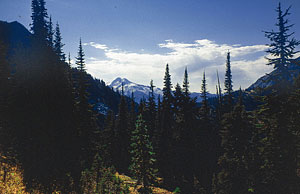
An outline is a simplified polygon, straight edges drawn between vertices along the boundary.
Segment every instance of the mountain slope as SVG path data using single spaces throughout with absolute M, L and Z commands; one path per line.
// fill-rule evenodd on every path
M 1 42 L 8 46 L 9 54 L 11 55 L 14 49 L 18 48 L 19 47 L 29 47 L 31 42 L 32 34 L 21 24 L 15 21 L 10 23 L 4 21 L 0 21 L 0 42 Z
M 300 63 L 300 57 L 296 59 L 295 58 L 294 63 L 288 66 L 286 74 L 277 69 L 273 70 L 272 72 L 261 77 L 254 83 L 245 90 L 247 91 L 253 91 L 259 89 L 266 89 L 271 88 L 276 85 L 278 87 L 287 87 L 292 86 L 293 83 L 295 78 L 300 75 L 300 66 L 299 61 Z
M 8 49 L 8 54 L 9 58 L 18 58 L 19 52 L 14 52 L 19 49 L 28 48 L 28 51 L 31 52 L 32 34 L 21 24 L 17 22 L 13 22 L 9 23 L 8 22 L 0 21 L 0 44 L 4 43 Z M 107 110 L 110 109 L 116 113 L 118 110 L 118 106 L 120 99 L 120 95 L 116 92 L 112 91 L 111 88 L 106 85 L 104 81 L 97 79 L 93 78 L 90 74 L 87 73 L 87 78 L 89 87 L 88 92 L 90 93 L 89 97 L 89 101 L 94 104 L 95 104 L 95 108 L 98 112 L 102 114 L 106 114 Z M 78 70 L 72 68 L 72 72 L 74 73 Z M 11 63 L 12 67 L 15 65 Z M 15 68 L 12 68 L 13 72 Z

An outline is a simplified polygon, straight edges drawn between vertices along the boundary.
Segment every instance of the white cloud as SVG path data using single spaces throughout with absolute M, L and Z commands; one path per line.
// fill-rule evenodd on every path
M 88 45 L 98 49 L 105 50 L 109 49 L 108 48 L 105 44 L 100 44 L 93 42 L 89 42 L 91 43 L 85 43 L 82 45 L 87 46 Z
M 197 40 L 192 43 L 179 43 L 170 39 L 158 45 L 158 49 L 163 48 L 168 49 L 168 52 L 163 54 L 158 53 L 156 54 L 131 52 L 118 49 L 109 48 L 107 45 L 92 42 L 84 44 L 104 51 L 105 58 L 96 59 L 92 57 L 87 60 L 87 70 L 94 76 L 103 79 L 106 81 L 111 81 L 117 77 L 125 77 L 132 81 L 143 84 L 148 84 L 153 78 L 155 85 L 162 88 L 165 66 L 168 63 L 170 67 L 170 72 L 173 85 L 177 82 L 182 83 L 184 67 L 188 67 L 190 82 L 190 87 L 192 91 L 200 91 L 202 77 L 204 69 L 206 72 L 209 91 L 215 93 L 216 75 L 216 70 L 218 70 L 222 81 L 224 78 L 226 55 L 229 49 L 231 54 L 233 81 L 235 89 L 248 87 L 252 83 L 261 76 L 272 70 L 272 67 L 265 65 L 267 61 L 263 58 L 266 53 L 262 52 L 268 48 L 264 45 L 256 45 L 248 46 L 236 45 L 218 44 L 213 41 L 205 39 Z

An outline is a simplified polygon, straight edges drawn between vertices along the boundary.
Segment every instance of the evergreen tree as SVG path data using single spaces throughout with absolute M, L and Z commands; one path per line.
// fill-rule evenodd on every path
M 222 147 L 224 151 L 223 155 L 219 159 L 218 163 L 220 168 L 220 171 L 215 178 L 213 188 L 213 193 L 248 193 L 249 186 L 248 181 L 248 177 L 249 173 L 248 169 L 249 153 L 250 142 L 252 137 L 252 125 L 249 119 L 249 117 L 240 99 L 239 103 L 235 106 L 233 111 L 226 114 L 225 115 L 222 123 L 223 127 L 220 133 L 222 140 Z M 242 100 L 242 94 L 239 95 Z
M 155 100 L 154 89 L 153 80 L 151 80 L 150 83 L 150 90 L 148 100 L 146 111 L 146 118 L 145 118 L 147 126 L 148 126 L 150 138 L 152 140 L 154 134 L 155 128 L 156 110 L 156 105 Z
M 118 159 L 115 164 L 118 171 L 124 173 L 128 172 L 128 168 L 130 164 L 130 155 L 129 151 L 130 143 L 130 132 L 129 134 L 130 128 L 129 130 L 128 106 L 124 95 L 123 82 L 122 84 L 121 97 L 116 122 L 116 139 L 118 150 Z
M 223 104 L 222 89 L 221 89 L 219 77 L 218 70 L 217 73 L 217 78 L 218 84 L 216 86 L 217 102 L 216 110 L 216 114 L 218 121 L 221 121 L 222 112 L 223 106 L 222 108 Z
M 274 68 L 283 71 L 287 68 L 287 66 L 291 64 L 292 59 L 295 54 L 299 52 L 300 51 L 295 51 L 295 49 L 300 43 L 300 41 L 296 40 L 295 38 L 291 38 L 292 35 L 294 35 L 294 32 L 290 33 L 289 31 L 293 26 L 293 24 L 289 24 L 289 20 L 285 18 L 290 14 L 290 7 L 286 10 L 283 13 L 280 2 L 276 10 L 278 14 L 276 26 L 279 28 L 278 31 L 275 31 L 265 32 L 265 36 L 273 43 L 267 45 L 270 47 L 267 51 L 267 53 L 268 53 L 275 57 L 276 58 L 267 58 L 269 62 L 268 63 L 267 65 L 274 65 Z
M 233 104 L 232 94 L 233 90 L 232 81 L 231 66 L 230 61 L 230 52 L 228 52 L 227 55 L 226 67 L 225 80 L 225 89 L 226 105 L 226 110 L 231 112 Z
M 62 40 L 62 39 L 60 31 L 59 25 L 57 22 L 56 27 L 55 34 L 54 45 L 54 49 L 55 53 L 60 57 L 58 58 L 62 61 L 65 61 L 65 55 L 62 50 L 62 47 L 65 45 L 61 42 Z M 80 46 L 81 44 L 81 39 L 80 41 Z
M 201 106 L 201 111 L 203 116 L 207 119 L 209 115 L 209 109 L 208 100 L 207 98 L 208 92 L 206 88 L 207 86 L 206 81 L 205 72 L 203 72 L 203 78 L 201 88 L 201 99 L 202 97 Z
M 143 119 L 142 114 L 139 114 L 136 124 L 136 128 L 132 131 L 131 140 L 131 149 L 130 153 L 132 154 L 132 162 L 130 168 L 132 173 L 137 180 L 137 184 L 141 184 L 141 188 L 139 188 L 139 193 L 148 194 L 152 193 L 152 189 L 150 187 L 152 183 L 154 183 L 156 176 L 156 170 L 154 169 L 155 157 L 149 135 L 146 123 Z
M 53 191 L 53 187 L 54 181 L 62 187 L 67 188 L 66 183 L 69 178 L 65 175 L 72 172 L 72 177 L 74 174 L 72 168 L 76 168 L 77 154 L 79 149 L 75 149 L 76 145 L 79 141 L 74 141 L 76 125 L 74 121 L 78 121 L 74 115 L 75 113 L 71 86 L 66 73 L 67 69 L 65 64 L 61 62 L 50 47 L 46 45 L 47 41 L 42 44 L 36 44 L 36 38 L 30 48 L 24 48 L 16 51 L 16 55 L 11 59 L 16 68 L 11 80 L 16 86 L 11 97 L 12 102 L 10 114 L 12 129 L 11 132 L 14 136 L 16 141 L 14 147 L 15 151 L 18 153 L 17 158 L 22 164 L 24 171 L 24 178 L 29 188 L 35 185 L 34 180 L 44 187 L 47 192 Z M 11 118 L 17 119 L 17 122 Z
M 48 44 L 52 49 L 54 45 L 53 44 L 53 39 L 54 33 L 52 20 L 51 15 L 49 19 L 48 30 L 48 36 L 47 41 L 48 39 Z
M 71 60 L 70 53 L 69 51 L 68 58 L 68 64 L 70 68 L 71 66 Z
M 115 116 L 113 112 L 114 111 L 109 110 L 106 117 L 105 123 L 105 127 L 103 131 L 100 131 L 100 140 L 98 143 L 99 148 L 101 151 L 101 156 L 103 159 L 105 167 L 106 166 L 111 166 L 113 165 L 115 160 L 117 160 L 118 156 L 116 155 L 117 151 L 118 148 L 116 147 L 115 136 Z
M 188 77 L 187 66 L 185 69 L 184 76 L 183 87 L 183 91 L 186 97 L 187 96 L 190 94 L 189 89 L 189 84 Z
M 78 134 L 80 150 L 81 150 L 79 157 L 81 162 L 83 163 L 82 168 L 86 168 L 91 164 L 93 156 L 92 151 L 93 151 L 91 141 L 94 131 L 96 131 L 95 120 L 94 114 L 92 110 L 92 105 L 88 102 L 88 98 L 89 94 L 87 91 L 88 87 L 88 82 L 87 82 L 85 62 L 84 56 L 85 56 L 82 46 L 81 39 L 80 39 L 78 52 L 78 56 L 76 58 L 76 63 L 78 71 L 76 83 L 77 89 L 76 94 L 77 99 L 76 101 L 78 120 Z
M 11 130 L 12 130 L 9 125 L 9 112 L 8 114 L 10 102 L 9 96 L 11 93 L 12 87 L 11 89 L 12 84 L 10 82 L 10 71 L 9 64 L 7 58 L 7 47 L 0 40 L 0 152 L 2 156 L 1 159 L 2 159 L 3 155 L 6 159 L 5 163 L 12 163 L 12 159 L 14 158 L 13 149 L 13 139 L 11 135 Z
M 289 128 L 290 116 L 294 109 L 288 106 L 286 95 L 278 94 L 273 93 L 273 94 L 264 97 L 264 103 L 261 108 L 259 114 L 260 129 L 263 133 L 264 137 L 260 140 L 262 145 L 260 147 L 262 159 L 261 175 L 262 179 L 255 187 L 258 192 L 265 193 L 297 193 L 300 191 L 297 182 L 299 182 L 299 178 L 296 173 L 297 165 L 297 136 L 291 128 Z
M 136 118 L 137 120 L 136 106 L 134 94 L 132 91 L 130 102 L 130 108 L 129 123 L 129 127 L 130 129 L 134 129 L 135 128 Z
M 195 185 L 195 193 L 202 191 L 200 190 L 211 191 L 211 183 L 212 177 L 216 167 L 216 160 L 217 150 L 216 148 L 218 144 L 218 139 L 217 133 L 214 126 L 213 126 L 210 112 L 210 107 L 208 103 L 208 99 L 207 94 L 208 94 L 207 87 L 205 72 L 204 71 L 202 81 L 201 90 L 201 94 L 202 100 L 200 109 L 197 115 L 198 119 L 193 133 L 194 139 L 194 171 Z
M 169 72 L 169 66 L 167 63 L 166 68 L 164 79 L 163 96 L 163 100 L 164 104 L 170 105 L 172 102 L 172 91 L 171 76 Z
M 47 17 L 48 19 L 47 9 L 45 8 L 45 4 L 46 4 L 44 0 L 32 0 L 32 6 L 31 4 L 32 12 L 32 20 L 31 29 L 36 39 L 40 41 L 45 43 L 47 42 L 48 34 L 48 26 Z
M 163 97 L 161 111 L 161 129 L 158 142 L 159 142 L 158 149 L 158 160 L 159 170 L 166 184 L 170 184 L 171 180 L 171 176 L 170 172 L 171 170 L 170 165 L 171 161 L 170 150 L 172 142 L 173 124 L 173 117 L 172 108 L 173 98 L 171 89 L 172 87 L 171 81 L 171 77 L 169 71 L 169 65 L 167 64 L 164 78 Z
M 155 127 L 153 136 L 152 140 L 155 153 L 159 153 L 159 149 L 161 134 L 161 125 L 162 127 L 161 122 L 162 116 L 161 111 L 162 107 L 161 109 L 161 100 L 160 95 L 158 95 L 157 100 L 157 108 L 155 120 Z M 158 161 L 157 164 L 155 165 L 158 165 Z
M 196 113 L 195 99 L 191 99 L 190 97 L 188 76 L 187 69 L 185 69 L 184 75 L 183 88 L 183 92 L 181 88 L 178 83 L 175 88 L 174 97 L 174 113 L 175 119 L 172 146 L 171 152 L 172 154 L 172 159 L 170 164 L 174 163 L 174 181 L 173 185 L 179 186 L 184 193 L 191 193 L 193 186 L 193 177 L 194 171 L 193 166 L 194 154 L 193 156 L 194 145 L 194 141 L 193 132 L 195 127 Z

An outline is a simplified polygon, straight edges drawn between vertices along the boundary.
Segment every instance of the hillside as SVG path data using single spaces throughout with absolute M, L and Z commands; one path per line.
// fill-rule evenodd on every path
M 13 62 L 15 58 L 19 58 L 19 53 L 16 53 L 17 50 L 22 49 L 27 49 L 31 47 L 32 43 L 32 34 L 21 24 L 15 21 L 10 23 L 4 21 L 0 21 L 0 41 L 7 45 L 8 49 L 9 60 Z M 120 101 L 120 94 L 114 91 L 102 80 L 93 77 L 87 73 L 88 85 L 89 85 L 88 92 L 90 93 L 89 97 L 89 101 L 93 104 L 95 104 L 95 109 L 101 114 L 106 114 L 109 109 L 114 111 L 116 113 L 118 110 L 118 105 Z M 16 69 L 12 63 L 12 72 Z M 76 72 L 76 68 L 71 71 Z M 32 50 L 30 49 L 27 51 L 32 52 Z
M 298 76 L 300 73 L 300 66 L 299 64 L 300 60 L 300 56 L 299 58 L 295 59 L 292 64 L 287 67 L 287 72 L 282 72 L 278 69 L 273 70 L 272 72 L 261 77 L 259 79 L 246 89 L 246 91 L 253 92 L 256 90 L 261 89 L 267 90 L 273 87 L 273 86 L 278 87 L 283 87 L 281 88 L 287 87 L 291 87 Z

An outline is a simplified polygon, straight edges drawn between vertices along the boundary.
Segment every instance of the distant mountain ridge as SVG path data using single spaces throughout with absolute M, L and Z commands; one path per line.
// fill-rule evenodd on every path
M 111 82 L 112 83 L 108 85 L 116 91 L 121 91 L 122 85 L 123 82 L 124 91 L 124 95 L 131 97 L 131 96 L 133 92 L 135 100 L 138 104 L 142 98 L 147 99 L 149 95 L 150 91 L 150 86 L 139 84 L 132 82 L 126 78 L 122 78 L 118 77 L 116 79 Z M 157 99 L 159 95 L 162 99 L 163 93 L 162 89 L 155 87 L 154 90 L 154 94 L 156 99 Z M 197 97 L 197 102 L 201 102 L 201 94 L 196 92 L 192 92 L 191 95 L 192 99 L 193 98 Z M 208 94 L 208 97 L 214 97 L 217 95 L 213 94 Z

